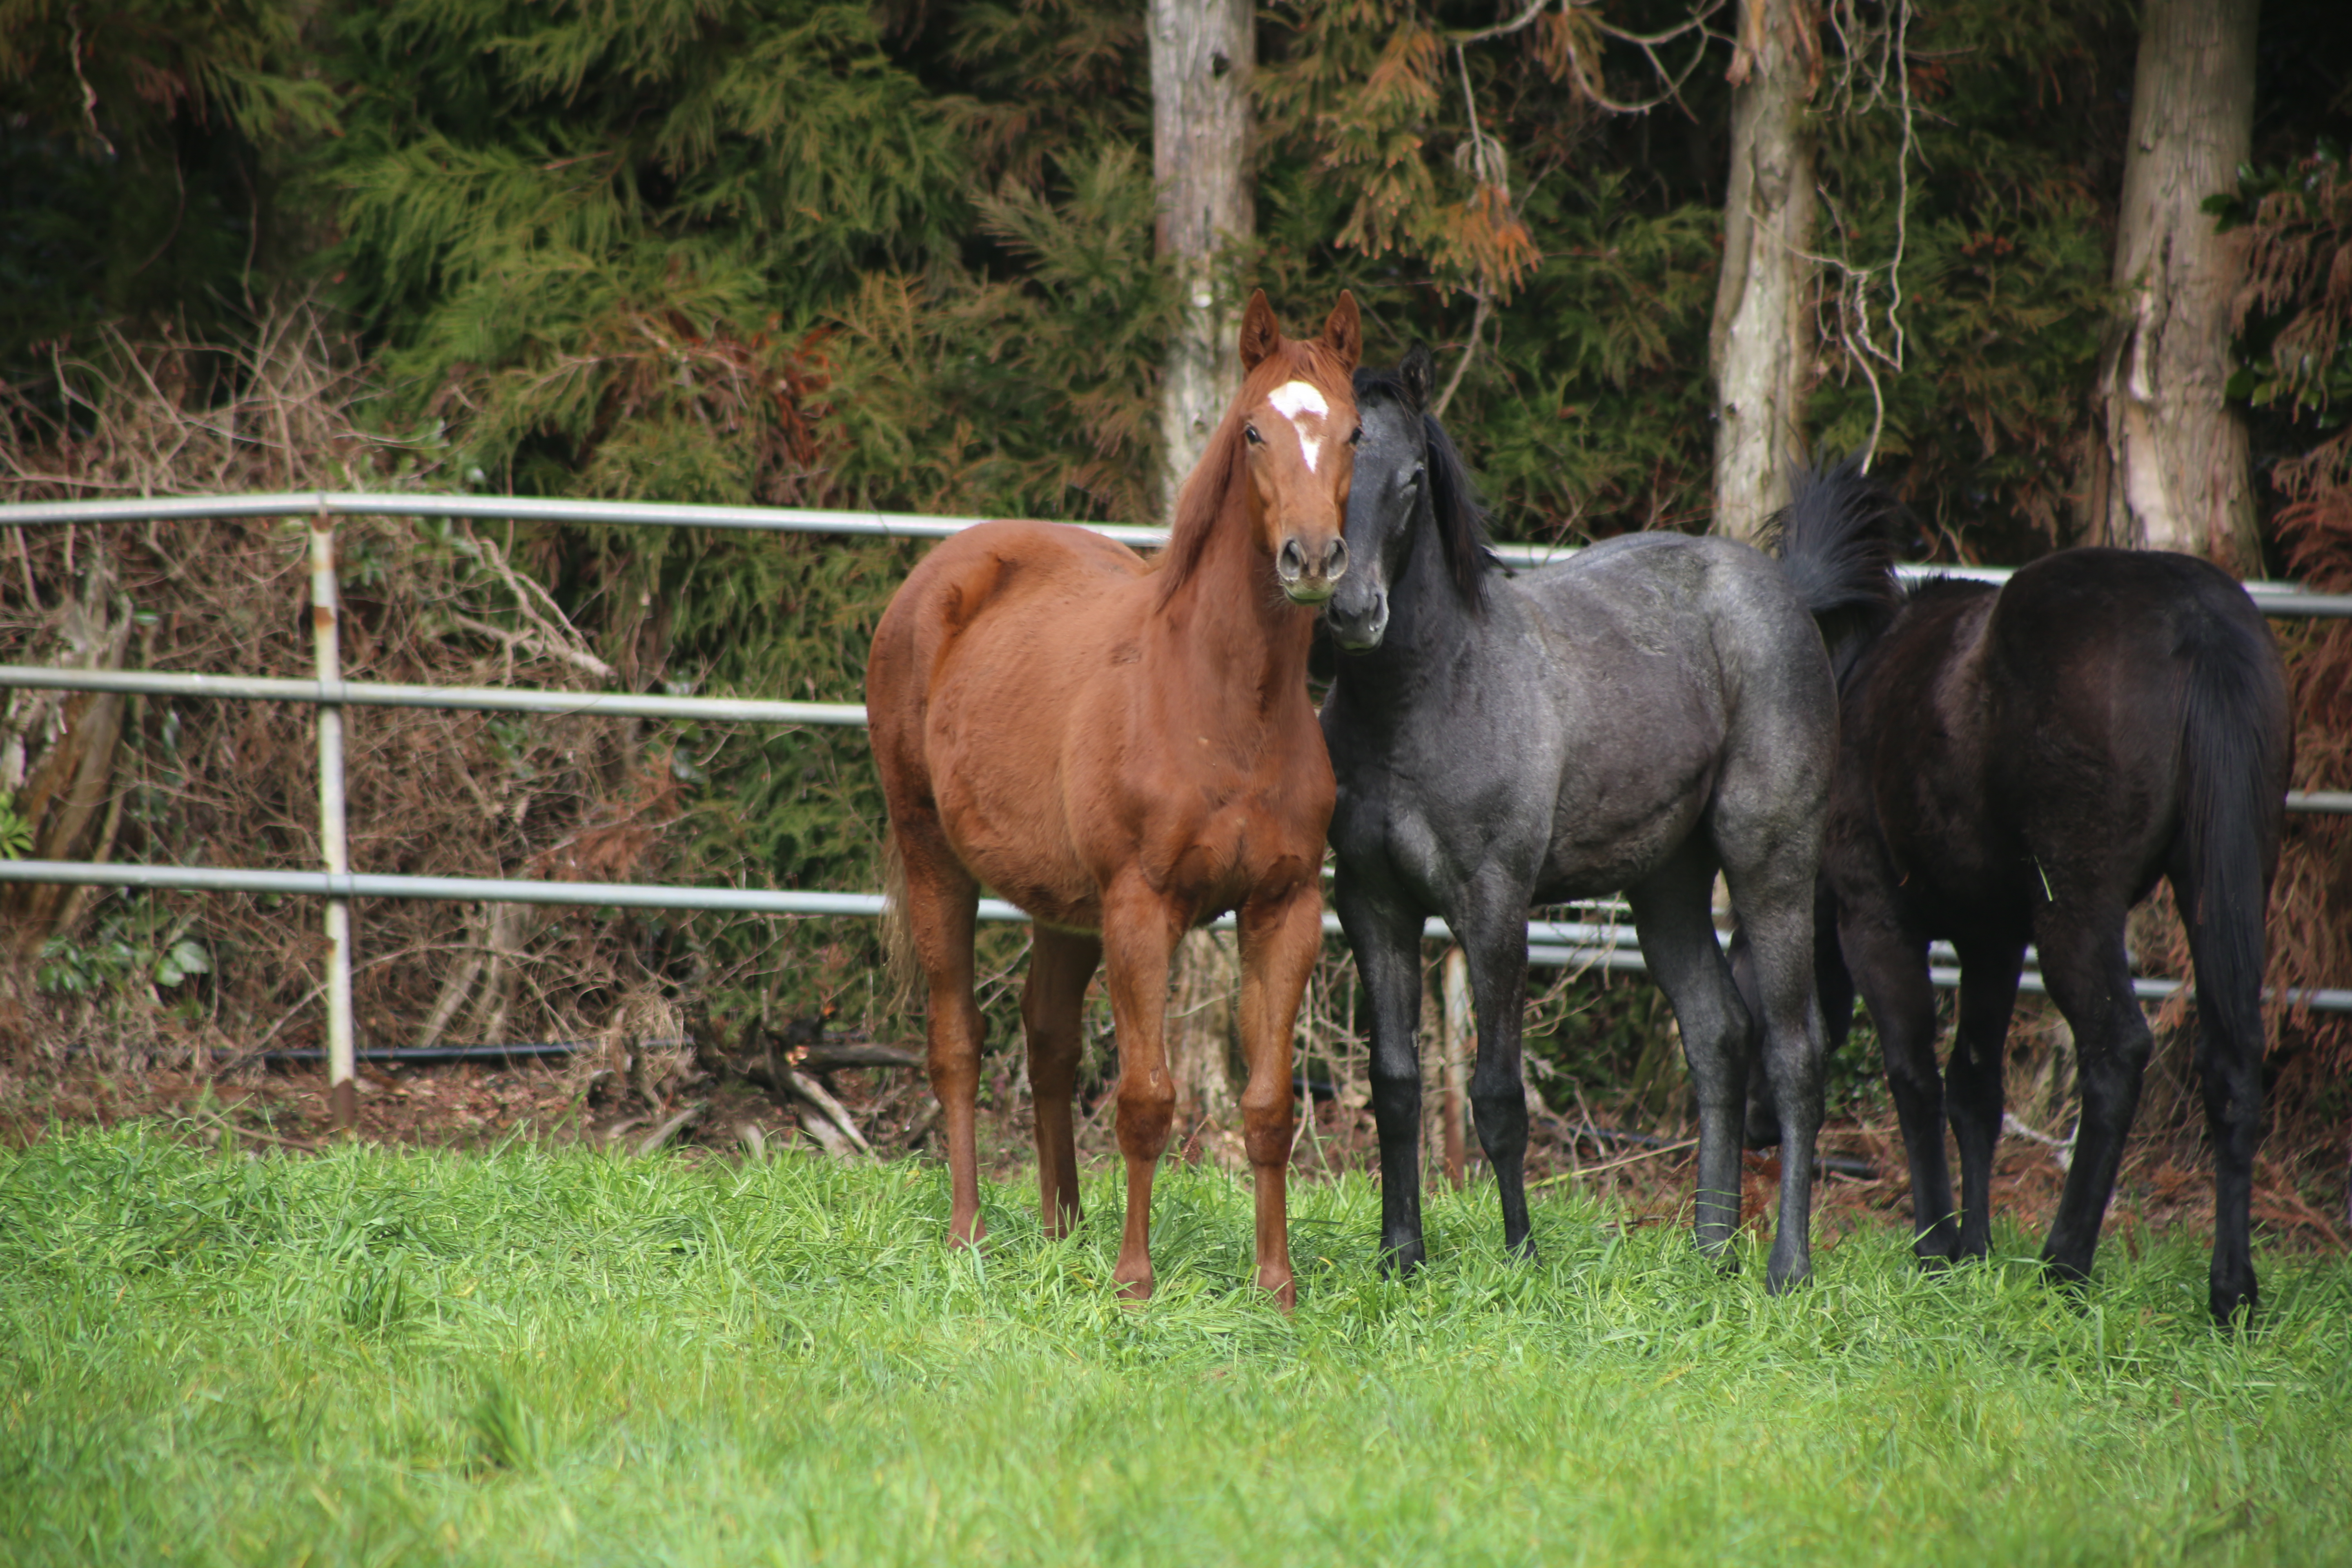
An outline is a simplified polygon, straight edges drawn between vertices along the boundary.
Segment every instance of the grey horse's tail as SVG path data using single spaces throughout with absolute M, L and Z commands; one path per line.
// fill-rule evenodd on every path
M 1900 504 L 1861 469 L 1859 458 L 1850 457 L 1820 469 L 1800 465 L 1791 477 L 1792 500 L 1769 521 L 1767 534 L 1787 576 L 1820 627 L 1842 681 L 1853 655 L 1885 628 L 1902 604 L 1902 590 L 1893 572 L 1895 530 L 1906 515 Z

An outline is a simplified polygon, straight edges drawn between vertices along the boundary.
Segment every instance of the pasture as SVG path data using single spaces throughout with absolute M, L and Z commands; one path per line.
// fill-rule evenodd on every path
M 0 1558 L 13 1563 L 2337 1563 L 2352 1532 L 2352 1271 L 2341 1258 L 2265 1254 L 2262 1326 L 2233 1340 L 2208 1323 L 2201 1232 L 2106 1248 L 2079 1299 L 2049 1290 L 2028 1264 L 2038 1237 L 1996 1226 L 1992 1262 L 1923 1278 L 1899 1228 L 1866 1229 L 1820 1249 L 1814 1285 L 1771 1300 L 1751 1229 L 1738 1277 L 1720 1279 L 1694 1255 L 1687 1224 L 1645 1226 L 1557 1186 L 1535 1194 L 1536 1266 L 1504 1260 L 1489 1184 L 1428 1198 L 1431 1266 L 1409 1286 L 1374 1273 L 1379 1194 L 1360 1177 L 1293 1186 L 1298 1311 L 1286 1319 L 1251 1285 L 1248 1188 L 1209 1166 L 1164 1168 L 1153 1222 L 1160 1293 L 1139 1310 L 1114 1300 L 1119 1179 L 1108 1165 L 1083 1178 L 1087 1220 L 1067 1241 L 1041 1236 L 1030 1179 L 982 1187 L 991 1235 L 978 1256 L 944 1249 L 949 1183 L 937 1163 L 629 1160 L 516 1142 L 472 1155 L 343 1144 L 315 1159 L 191 1146 L 157 1124 L 56 1134 L 0 1154 Z

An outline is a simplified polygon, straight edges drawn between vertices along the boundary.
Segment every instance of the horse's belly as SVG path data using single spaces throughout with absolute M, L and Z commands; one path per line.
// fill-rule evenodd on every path
M 1538 898 L 1548 901 L 1612 893 L 1643 879 L 1672 856 L 1696 828 L 1714 790 L 1719 753 L 1695 748 L 1680 758 L 1652 754 L 1643 773 L 1570 779 L 1558 799 Z
M 1645 879 L 1669 858 L 1689 837 L 1699 818 L 1696 805 L 1596 831 L 1591 822 L 1560 825 L 1569 830 L 1554 840 L 1535 901 L 1549 902 L 1612 894 Z
M 1037 919 L 1070 929 L 1095 930 L 1099 924 L 1099 895 L 1073 843 L 1062 789 L 1062 754 L 1066 723 L 1077 684 L 1069 670 L 1018 657 L 1018 650 L 985 647 L 958 652 L 1015 654 L 1013 659 L 961 657 L 940 676 L 926 714 L 924 751 L 941 830 L 963 866 L 990 890 Z

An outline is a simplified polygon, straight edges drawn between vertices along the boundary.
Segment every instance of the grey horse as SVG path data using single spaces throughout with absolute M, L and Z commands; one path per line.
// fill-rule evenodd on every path
M 1824 813 L 1837 742 L 1838 700 L 1821 626 L 1880 606 L 1892 592 L 1885 543 L 1864 532 L 1788 540 L 1781 563 L 1733 540 L 1662 532 L 1620 537 L 1529 575 L 1506 574 L 1484 546 L 1482 516 L 1455 449 L 1426 407 L 1432 362 L 1417 348 L 1392 372 L 1357 373 L 1362 435 L 1345 531 L 1351 566 L 1326 609 L 1327 626 L 1343 655 L 1320 716 L 1339 791 L 1329 833 L 1337 861 L 1335 901 L 1369 996 L 1371 1084 L 1381 1148 L 1383 1264 L 1409 1272 L 1424 1259 L 1418 1162 L 1421 1086 L 1416 1047 L 1423 921 L 1442 915 L 1466 952 L 1479 1031 L 1470 1096 L 1480 1142 L 1498 1182 L 1507 1247 L 1533 1256 L 1525 1192 L 1521 1042 L 1528 906 L 1624 891 L 1649 970 L 1674 1005 L 1696 1090 L 1699 1121 L 1696 1240 L 1703 1254 L 1725 1262 L 1738 1221 L 1742 1132 L 1752 1024 L 1711 921 L 1711 887 L 1720 870 L 1753 952 L 1764 1068 L 1783 1147 L 1779 1223 L 1767 1276 L 1776 1292 L 1808 1277 L 1812 1151 L 1822 1111 L 1822 1024 L 1813 991 L 1814 900 Z

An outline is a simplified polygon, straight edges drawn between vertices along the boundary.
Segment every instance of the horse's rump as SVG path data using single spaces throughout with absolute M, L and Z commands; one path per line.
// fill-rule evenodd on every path
M 2012 722 L 2051 733 L 2061 754 L 2101 747 L 2110 773 L 2084 777 L 2079 810 L 2116 811 L 2122 826 L 2143 827 L 2135 898 L 2145 895 L 2176 842 L 2186 848 L 2193 883 L 2210 911 L 2256 911 L 2254 921 L 2236 921 L 2214 950 L 2214 981 L 2248 994 L 2260 978 L 2261 910 L 2283 827 L 2282 782 L 2286 773 L 2287 700 L 2270 629 L 2235 579 L 2204 561 L 2168 552 L 2095 549 L 2066 552 L 2021 571 L 2002 593 L 1989 629 L 2004 686 L 2018 693 Z M 2117 795 L 2143 804 L 2137 813 L 2125 811 Z

